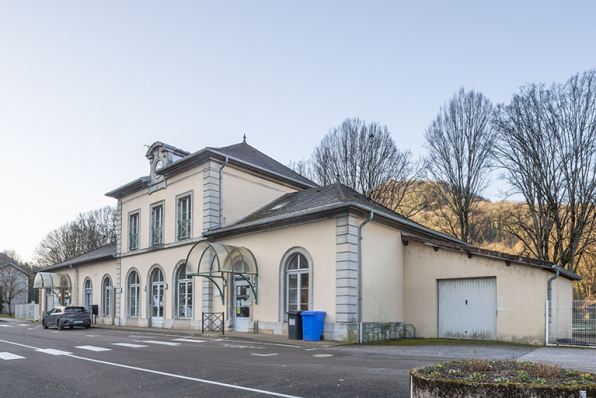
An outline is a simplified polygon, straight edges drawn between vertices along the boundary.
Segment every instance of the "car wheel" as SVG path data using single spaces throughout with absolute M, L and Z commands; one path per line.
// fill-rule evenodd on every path
M 59 330 L 63 330 L 64 328 L 64 326 L 60 320 L 58 322 L 58 328 Z
M 72 325 L 71 324 L 70 329 L 73 329 L 75 327 Z
M 43 329 L 48 329 L 48 327 L 45 321 L 46 320 L 42 321 L 42 325 Z
M 87 325 L 85 325 L 85 329 L 88 329 L 92 326 L 89 324 Z

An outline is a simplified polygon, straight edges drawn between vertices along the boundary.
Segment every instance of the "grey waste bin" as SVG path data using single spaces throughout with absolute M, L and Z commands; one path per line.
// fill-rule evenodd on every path
M 302 311 L 290 311 L 286 314 L 288 314 L 288 335 L 290 339 L 299 340 L 303 340 L 303 330 L 302 319 L 301 315 Z

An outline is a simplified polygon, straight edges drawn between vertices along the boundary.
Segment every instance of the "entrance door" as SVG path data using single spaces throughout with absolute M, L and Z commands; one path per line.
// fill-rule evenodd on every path
M 234 282 L 234 301 L 235 305 L 234 318 L 234 330 L 241 332 L 248 332 L 248 324 L 250 317 L 251 295 L 250 287 L 247 281 L 240 277 L 235 277 Z
M 151 281 L 151 327 L 162 327 L 163 323 L 164 311 L 164 279 L 162 271 L 159 269 L 155 269 L 152 274 Z
M 442 280 L 438 280 L 438 338 L 449 338 L 483 340 L 496 340 L 496 278 L 492 278 L 475 278 Z

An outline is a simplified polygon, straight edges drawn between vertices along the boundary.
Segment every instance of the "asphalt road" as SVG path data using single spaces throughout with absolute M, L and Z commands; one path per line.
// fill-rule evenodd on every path
M 96 397 L 256 397 L 277 396 L 308 397 L 409 397 L 409 370 L 413 367 L 436 363 L 441 360 L 474 356 L 489 357 L 494 359 L 521 358 L 538 354 L 541 349 L 520 346 L 454 347 L 386 347 L 381 346 L 314 348 L 241 341 L 228 338 L 188 338 L 172 335 L 136 333 L 102 329 L 44 330 L 39 325 L 21 321 L 0 319 L 0 397 L 54 397 L 73 396 Z M 587 351 L 585 363 L 595 363 L 595 350 Z M 578 356 L 576 349 L 571 355 L 572 360 Z
M 415 361 L 397 360 L 391 356 L 349 350 L 284 346 L 230 340 L 190 338 L 163 335 L 133 334 L 129 332 L 99 329 L 45 330 L 38 325 L 22 321 L 6 320 L 0 323 L 0 397 L 30 397 L 35 396 L 54 397 L 73 396 L 96 397 L 255 397 L 278 396 L 319 397 L 364 397 L 409 396 L 408 374 L 410 367 L 425 364 L 429 360 Z

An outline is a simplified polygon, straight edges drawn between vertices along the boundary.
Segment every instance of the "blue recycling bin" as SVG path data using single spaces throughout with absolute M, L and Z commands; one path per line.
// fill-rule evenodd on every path
M 327 312 L 323 311 L 302 311 L 303 340 L 312 341 L 321 341 L 324 325 L 324 318 Z

